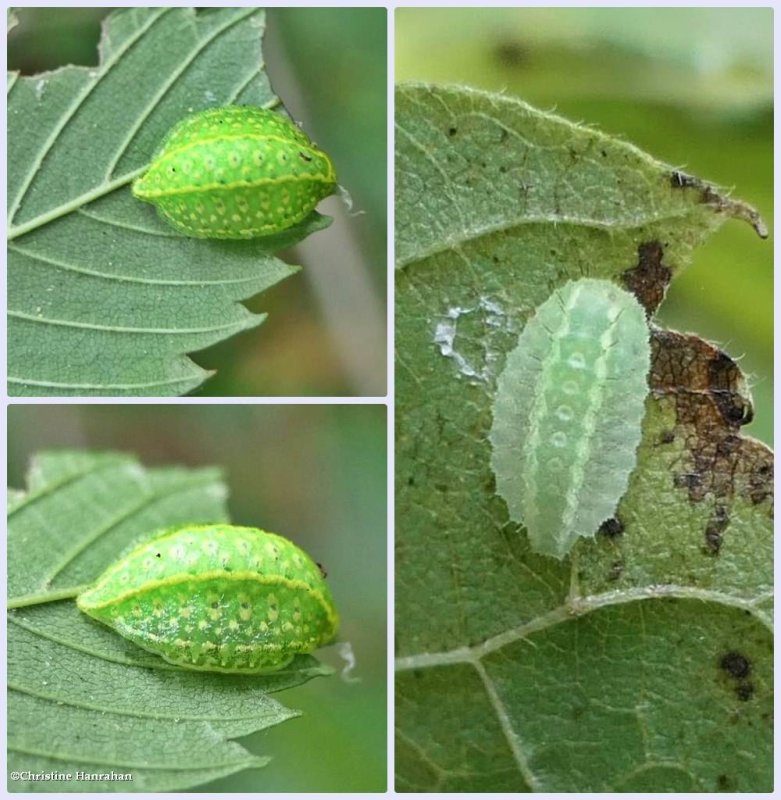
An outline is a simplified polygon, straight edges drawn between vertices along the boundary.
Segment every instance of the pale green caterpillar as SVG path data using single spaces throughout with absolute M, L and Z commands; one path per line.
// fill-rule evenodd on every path
M 77 597 L 77 605 L 83 612 L 110 627 L 139 646 L 163 657 L 168 662 L 192 669 L 233 673 L 267 673 L 283 668 L 299 653 L 309 653 L 335 639 L 339 620 L 330 591 L 317 564 L 304 551 L 285 538 L 258 529 L 221 524 L 180 526 L 152 537 L 113 564 L 97 580 L 95 584 Z
M 311 142 L 307 135 L 286 117 L 273 111 L 251 106 L 229 106 L 198 112 L 185 118 L 169 132 L 145 174 L 133 183 L 133 193 L 137 198 L 154 204 L 163 218 L 180 231 L 192 237 L 227 239 L 246 239 L 267 236 L 281 232 L 305 219 L 323 198 L 333 193 L 336 187 L 335 168 L 329 156 Z
M 650 361 L 650 334 L 644 311 L 632 294 L 605 280 L 583 279 L 567 283 L 539 306 L 526 325 L 499 378 L 493 407 L 492 462 L 498 494 L 506 501 L 511 519 L 525 525 L 533 551 L 561 559 L 567 556 L 579 537 L 593 537 L 601 523 L 612 517 L 627 487 L 641 437 Z

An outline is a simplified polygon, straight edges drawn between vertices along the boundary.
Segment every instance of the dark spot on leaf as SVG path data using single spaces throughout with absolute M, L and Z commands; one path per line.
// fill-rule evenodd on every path
M 753 684 L 749 681 L 741 681 L 736 689 L 736 694 L 739 700 L 744 701 L 748 701 L 753 695 L 755 688 Z
M 722 542 L 722 535 L 728 526 L 730 521 L 726 508 L 723 506 L 717 506 L 712 517 L 706 526 L 705 533 L 706 552 L 713 555 L 717 555 L 720 550 Z
M 639 244 L 637 265 L 626 270 L 622 275 L 623 283 L 627 290 L 633 293 L 644 308 L 649 316 L 657 309 L 663 300 L 672 275 L 671 270 L 662 263 L 663 253 L 663 246 L 658 240 Z
M 211 607 L 214 609 L 220 608 L 219 607 L 219 603 L 215 601 L 211 603 Z
M 717 454 L 721 456 L 728 456 L 734 454 L 740 447 L 741 440 L 739 436 L 735 435 L 730 435 L 723 438 L 717 445 Z
M 161 558 L 161 553 L 157 552 L 159 553 L 156 553 L 156 558 Z
M 607 578 L 610 581 L 615 581 L 619 579 L 622 575 L 624 570 L 624 563 L 621 561 L 617 561 L 612 564 L 609 571 Z
M 724 774 L 720 774 L 717 779 L 717 790 L 723 792 L 732 790 L 732 782 L 728 776 Z
M 452 137 L 456 135 L 458 129 L 454 126 L 449 128 L 448 132 L 448 136 Z
M 730 676 L 736 679 L 747 678 L 751 671 L 751 664 L 747 657 L 737 651 L 729 651 L 721 658 L 720 665 L 723 670 Z
M 675 435 L 673 431 L 664 431 L 660 436 L 659 440 L 660 444 L 669 444 L 673 443 L 675 439 Z
M 767 460 L 763 462 L 758 462 L 754 464 L 754 468 L 749 475 L 749 497 L 754 505 L 761 503 L 768 498 L 772 498 L 773 492 L 774 470 L 772 454 L 768 452 L 766 455 Z M 773 510 L 771 505 L 770 515 L 773 516 Z
M 506 67 L 517 68 L 525 65 L 528 60 L 528 53 L 523 44 L 516 40 L 508 40 L 498 44 L 494 49 L 494 56 L 496 60 Z
M 312 160 L 312 156 L 310 156 L 304 153 L 299 151 L 299 155 L 303 161 L 307 162 L 311 162 Z
M 619 518 L 614 517 L 604 521 L 598 530 L 598 534 L 605 536 L 609 538 L 614 538 L 622 534 L 625 530 L 625 526 Z
M 323 579 L 327 578 L 328 573 L 327 572 L 321 563 L 317 562 L 316 563 L 318 568 Z
M 700 485 L 701 481 L 700 476 L 695 473 L 682 473 L 674 476 L 674 484 L 676 488 L 686 488 L 690 490 L 696 489 Z
M 716 556 L 720 551 L 722 539 L 721 533 L 716 529 L 710 525 L 706 528 L 705 535 L 706 547 L 708 552 Z

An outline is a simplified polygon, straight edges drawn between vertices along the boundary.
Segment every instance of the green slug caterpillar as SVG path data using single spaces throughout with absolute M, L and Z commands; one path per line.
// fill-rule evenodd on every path
M 507 504 L 511 519 L 525 525 L 533 551 L 563 560 L 579 537 L 593 537 L 601 523 L 612 516 L 627 487 L 641 437 L 650 361 L 650 335 L 644 311 L 633 295 L 606 280 L 583 279 L 569 282 L 540 305 L 522 331 L 515 349 L 510 352 L 498 381 L 490 437 L 497 491 Z
M 292 121 L 276 112 L 252 106 L 228 106 L 194 113 L 178 123 L 166 136 L 146 172 L 133 183 L 133 193 L 137 198 L 154 204 L 163 218 L 184 234 L 195 237 L 225 239 L 248 239 L 276 234 L 300 222 L 312 212 L 320 200 L 333 193 L 337 184 L 333 162 Z
M 155 535 L 110 566 L 91 587 L 76 597 L 79 609 L 143 648 L 164 657 L 165 661 L 191 669 L 232 673 L 268 673 L 286 666 L 297 653 L 309 653 L 335 639 L 339 620 L 330 591 L 313 559 L 286 538 L 257 529 L 223 524 L 204 525 L 184 525 Z

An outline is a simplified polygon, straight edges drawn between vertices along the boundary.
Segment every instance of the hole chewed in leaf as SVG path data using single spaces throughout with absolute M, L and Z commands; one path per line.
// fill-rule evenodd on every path
M 740 370 L 732 359 L 722 351 L 718 351 L 708 362 L 708 373 L 709 387 L 714 400 L 722 414 L 728 422 L 742 426 L 750 423 L 753 419 L 753 406 Z M 732 389 L 737 386 L 737 391 Z

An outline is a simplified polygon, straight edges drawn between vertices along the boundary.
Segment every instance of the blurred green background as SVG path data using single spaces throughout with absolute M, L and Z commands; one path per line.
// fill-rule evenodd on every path
M 264 49 L 265 64 L 272 85 L 295 120 L 333 157 L 340 182 L 353 197 L 353 213 L 337 195 L 324 200 L 318 210 L 335 218 L 331 227 L 308 238 L 291 251 L 279 254 L 284 260 L 305 266 L 303 271 L 245 304 L 253 311 L 270 313 L 263 325 L 194 355 L 194 360 L 204 368 L 220 370 L 197 391 L 198 395 L 221 396 L 384 396 L 386 392 L 387 337 L 386 333 L 387 277 L 387 11 L 383 8 L 287 9 L 268 10 Z M 29 75 L 70 63 L 95 66 L 101 20 L 109 10 L 84 8 L 16 9 L 20 24 L 8 36 L 8 67 Z
M 772 232 L 773 218 L 773 11 L 768 8 L 584 8 L 424 9 L 402 8 L 395 13 L 396 79 L 460 83 L 517 96 L 534 105 L 592 125 L 633 143 L 659 159 L 727 189 L 759 210 Z M 697 252 L 694 263 L 673 282 L 658 319 L 668 328 L 696 333 L 720 345 L 739 361 L 750 382 L 755 403 L 755 421 L 742 430 L 770 444 L 773 436 L 773 240 L 761 241 L 747 224 L 731 220 Z
M 11 405 L 8 410 L 8 485 L 22 489 L 30 457 L 40 450 L 62 447 L 102 450 L 113 449 L 135 454 L 145 466 L 222 466 L 230 493 L 229 508 L 234 523 L 259 527 L 288 536 L 324 565 L 342 620 L 340 639 L 351 643 L 358 662 L 353 674 L 359 682 L 344 682 L 338 674 L 274 695 L 282 704 L 304 711 L 303 716 L 243 740 L 252 752 L 274 756 L 264 770 L 250 770 L 197 789 L 212 792 L 382 792 L 386 787 L 387 651 L 386 599 L 387 544 L 386 407 L 381 405 L 171 405 Z M 340 670 L 344 665 L 333 645 L 317 652 L 317 657 Z

